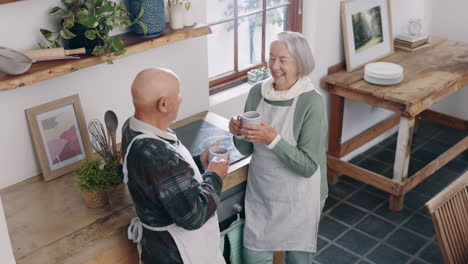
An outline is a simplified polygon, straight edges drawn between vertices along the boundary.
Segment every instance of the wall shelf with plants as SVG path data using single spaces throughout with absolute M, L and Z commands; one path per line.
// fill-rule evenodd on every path
M 41 81 L 49 79 L 63 75 L 98 64 L 105 63 L 109 58 L 105 55 L 99 56 L 88 56 L 78 59 L 58 60 L 44 61 L 34 63 L 28 71 L 20 75 L 10 75 L 0 72 L 0 92 L 18 88 Z M 166 45 L 179 41 L 206 35 L 211 34 L 211 27 L 201 24 L 196 24 L 191 27 L 186 27 L 179 30 L 172 30 L 166 29 L 161 36 L 153 38 L 138 36 L 132 33 L 124 33 L 119 35 L 125 46 L 126 52 L 122 55 L 111 58 L 114 60 L 147 50 Z

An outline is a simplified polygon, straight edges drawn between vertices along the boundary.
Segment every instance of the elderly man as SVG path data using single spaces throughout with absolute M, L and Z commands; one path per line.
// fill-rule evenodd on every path
M 131 89 L 135 110 L 135 114 L 126 121 L 122 129 L 122 152 L 124 156 L 124 176 L 135 205 L 138 217 L 134 218 L 129 228 L 129 238 L 138 243 L 141 261 L 146 264 L 184 263 L 203 264 L 214 264 L 225 263 L 219 248 L 220 235 L 217 218 L 215 214 L 224 178 L 227 174 L 229 161 L 215 159 L 209 163 L 207 149 L 198 157 L 192 157 L 187 149 L 183 146 L 169 126 L 176 119 L 181 102 L 179 78 L 172 72 L 165 69 L 148 69 L 139 73 L 135 79 Z

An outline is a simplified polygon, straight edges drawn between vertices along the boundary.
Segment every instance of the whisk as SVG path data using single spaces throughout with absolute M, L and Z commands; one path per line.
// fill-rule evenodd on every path
M 112 152 L 108 143 L 107 137 L 102 123 L 97 119 L 92 119 L 88 124 L 88 129 L 91 135 L 91 143 L 93 150 L 97 153 L 104 159 L 106 163 L 112 162 L 114 159 Z

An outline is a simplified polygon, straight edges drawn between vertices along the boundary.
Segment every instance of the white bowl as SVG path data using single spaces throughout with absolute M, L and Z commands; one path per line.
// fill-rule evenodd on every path
M 400 78 L 403 74 L 403 68 L 398 64 L 386 62 L 374 62 L 366 65 L 364 70 L 366 75 L 371 76 L 375 78 L 382 79 L 395 79 Z
M 9 74 L 16 75 L 24 73 L 29 70 L 33 61 L 31 58 L 15 50 L 0 46 L 0 71 Z
M 367 82 L 378 85 L 394 85 L 400 83 L 404 78 L 404 76 L 400 76 L 399 78 L 391 79 L 382 79 L 374 78 L 370 76 L 366 75 L 364 75 L 364 78 Z

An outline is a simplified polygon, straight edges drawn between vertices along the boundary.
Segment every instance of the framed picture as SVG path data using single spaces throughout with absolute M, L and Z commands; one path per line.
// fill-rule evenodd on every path
M 343 34 L 347 71 L 350 72 L 361 67 L 370 62 L 378 60 L 393 53 L 394 52 L 392 27 L 390 5 L 390 0 L 348 0 L 341 2 L 341 10 Z
M 86 124 L 78 94 L 67 97 L 48 103 L 31 108 L 25 110 L 28 123 L 36 154 L 43 174 L 44 180 L 48 181 L 68 173 L 78 168 L 81 160 L 92 153 L 89 137 L 86 128 Z

